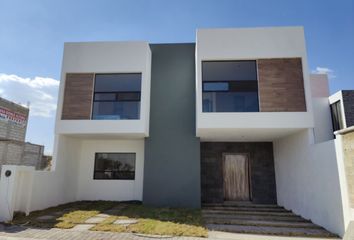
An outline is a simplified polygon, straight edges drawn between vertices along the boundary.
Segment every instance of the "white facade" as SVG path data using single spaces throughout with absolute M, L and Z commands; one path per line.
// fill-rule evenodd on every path
M 197 30 L 196 49 L 196 130 L 197 136 L 204 140 L 235 141 L 271 141 L 302 129 L 313 128 L 314 124 L 312 111 L 311 94 L 306 50 L 303 27 L 281 27 L 279 28 L 225 29 L 205 29 Z M 250 60 L 276 58 L 296 58 L 302 58 L 304 84 L 307 112 L 269 112 L 233 113 L 202 113 L 202 86 L 201 65 L 202 61 L 211 60 Z
M 148 42 L 93 42 L 91 43 L 65 43 L 62 69 L 55 129 L 55 134 L 66 134 L 90 137 L 99 137 L 110 138 L 114 137 L 133 138 L 143 138 L 149 136 L 149 120 L 150 98 L 151 59 L 151 52 Z M 65 78 L 67 73 L 142 73 L 140 119 L 136 120 L 66 120 L 62 120 L 61 117 L 64 95 Z
M 314 80 L 310 82 L 303 28 L 299 27 L 285 28 L 231 29 L 205 29 L 197 31 L 196 51 L 196 135 L 203 141 L 223 141 L 256 142 L 267 141 L 273 143 L 276 186 L 278 204 L 342 236 L 345 231 L 350 219 L 346 181 L 343 167 L 340 138 L 333 141 L 329 104 L 341 99 L 341 91 L 328 99 L 328 86 L 323 86 L 325 76 L 311 76 Z M 0 221 L 11 219 L 13 211 L 17 210 L 27 212 L 37 210 L 64 203 L 81 200 L 143 200 L 144 156 L 144 139 L 149 136 L 149 125 L 151 66 L 151 52 L 148 42 L 101 42 L 99 43 L 65 43 L 63 63 L 55 129 L 55 139 L 53 169 L 49 172 L 4 165 L 0 182 Z M 232 113 L 202 112 L 202 91 L 201 62 L 207 60 L 250 60 L 271 58 L 301 58 L 302 62 L 306 106 L 307 112 L 266 112 Z M 140 120 L 61 120 L 66 73 L 136 73 L 142 73 Z M 135 153 L 135 180 L 93 180 L 95 156 L 96 152 L 119 153 Z M 4 176 L 5 170 L 11 170 L 14 174 L 8 178 Z
M 329 91 L 328 76 L 325 74 L 310 74 L 310 78 L 312 98 L 313 109 L 314 119 L 314 133 L 315 143 L 318 143 L 330 140 L 332 140 L 334 137 L 332 126 L 332 119 L 330 111 Z
M 119 201 L 134 200 L 138 200 L 142 201 L 144 160 L 144 140 L 83 140 L 81 143 L 81 147 L 79 159 L 77 188 L 76 195 L 76 200 L 115 200 Z M 95 157 L 95 152 L 128 152 L 136 154 L 135 171 L 135 180 L 94 180 L 93 177 Z
M 7 170 L 11 170 L 14 174 L 8 178 L 2 177 L 0 183 L 0 190 L 1 194 L 0 201 L 0 221 L 11 219 L 14 211 L 22 211 L 27 213 L 64 203 L 82 200 L 110 200 L 114 201 L 137 200 L 142 201 L 144 161 L 144 139 L 149 133 L 150 88 L 151 54 L 149 44 L 145 42 L 98 42 L 94 43 L 65 43 L 57 112 L 56 117 L 54 149 L 52 167 L 51 171 L 35 171 L 31 168 L 19 168 L 12 166 L 3 166 L 2 175 Z M 67 73 L 142 73 L 140 111 L 140 119 L 136 120 L 61 120 L 64 96 L 65 80 Z M 96 152 L 119 153 L 135 153 L 135 176 L 134 180 L 111 179 L 93 180 L 95 156 Z

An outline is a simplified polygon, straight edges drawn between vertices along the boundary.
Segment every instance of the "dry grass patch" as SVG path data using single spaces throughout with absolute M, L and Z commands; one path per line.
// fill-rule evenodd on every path
M 15 214 L 12 224 L 24 225 L 29 226 L 41 228 L 51 228 L 55 227 L 60 228 L 65 228 L 65 229 L 74 227 L 76 224 L 83 223 L 89 218 L 95 216 L 101 212 L 111 208 L 117 204 L 116 202 L 104 201 L 80 201 L 61 205 L 43 210 L 31 212 L 27 217 L 22 213 Z M 44 220 L 37 219 L 42 216 L 54 216 L 54 219 Z
M 128 202 L 90 201 L 81 201 L 57 206 L 40 211 L 32 212 L 28 217 L 22 214 L 18 214 L 14 216 L 13 224 L 25 224 L 29 226 L 44 228 L 50 228 L 54 227 L 66 229 L 71 228 L 78 224 L 83 223 L 88 219 L 95 216 L 100 213 L 106 213 L 110 215 L 107 219 L 93 227 L 91 230 L 117 232 L 127 232 L 158 235 L 189 236 L 207 237 L 207 229 L 203 227 L 201 211 L 199 210 L 168 208 L 160 208 L 146 207 L 136 202 Z M 112 224 L 118 219 L 138 219 L 137 223 L 125 226 L 126 225 Z M 56 216 L 54 219 L 46 221 L 39 221 L 38 217 L 47 215 L 52 216 Z

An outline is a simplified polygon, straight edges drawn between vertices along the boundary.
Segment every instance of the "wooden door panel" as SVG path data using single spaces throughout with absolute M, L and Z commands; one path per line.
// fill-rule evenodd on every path
M 225 154 L 224 159 L 223 171 L 224 181 L 224 196 L 225 200 L 232 201 L 247 201 L 250 199 L 249 188 L 249 184 L 248 159 L 247 155 L 243 154 Z

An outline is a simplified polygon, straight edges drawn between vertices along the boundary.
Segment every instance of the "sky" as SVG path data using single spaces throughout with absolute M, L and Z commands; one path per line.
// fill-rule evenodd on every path
M 341 89 L 354 89 L 354 0 L 348 0 L 225 0 L 180 0 L 176 1 L 160 0 L 55 0 L 0 0 L 0 96 L 25 105 L 29 104 L 30 112 L 26 141 L 45 145 L 45 153 L 50 154 L 53 148 L 54 132 L 54 123 L 64 42 L 97 41 L 115 41 L 144 40 L 152 43 L 195 42 L 195 30 L 199 28 L 294 26 L 304 26 L 307 45 L 309 67 L 312 72 L 328 73 L 330 78 L 330 92 L 333 93 Z

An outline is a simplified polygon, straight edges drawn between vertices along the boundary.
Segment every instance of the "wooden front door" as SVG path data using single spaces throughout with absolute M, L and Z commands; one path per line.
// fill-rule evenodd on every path
M 224 154 L 223 174 L 224 182 L 224 197 L 226 201 L 250 201 L 249 166 L 249 160 L 247 154 Z

